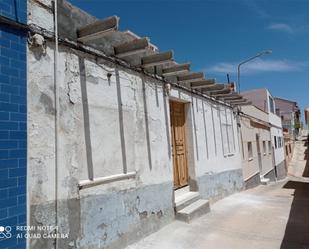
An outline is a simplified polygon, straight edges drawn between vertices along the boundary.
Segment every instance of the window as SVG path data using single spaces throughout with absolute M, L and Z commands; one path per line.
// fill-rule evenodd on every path
M 274 101 L 272 97 L 270 95 L 269 98 L 269 111 L 273 113 L 274 113 Z
M 268 141 L 268 153 L 271 154 L 272 152 L 272 148 L 271 141 Z
M 278 148 L 282 148 L 283 146 L 283 137 L 278 137 Z
M 281 138 L 279 137 L 277 137 L 278 148 L 282 147 L 281 146 Z
M 266 141 L 263 141 L 263 153 L 265 156 L 267 152 L 266 145 Z
M 248 148 L 248 160 L 252 160 L 253 158 L 253 157 L 252 142 L 248 142 L 247 146 Z
M 277 137 L 275 135 L 274 138 L 275 149 L 277 149 Z
M 221 129 L 223 148 L 223 154 L 226 155 L 233 154 L 235 151 L 235 145 L 233 127 L 233 123 L 232 125 L 233 119 L 233 115 L 232 111 L 227 109 L 223 109 L 219 108 L 219 114 L 221 118 Z

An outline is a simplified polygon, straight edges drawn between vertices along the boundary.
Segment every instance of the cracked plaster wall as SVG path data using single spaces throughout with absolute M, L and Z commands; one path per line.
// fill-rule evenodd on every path
M 173 176 L 170 148 L 169 105 L 160 82 L 129 70 L 125 70 L 107 62 L 100 64 L 92 57 L 60 45 L 59 50 L 58 83 L 60 89 L 59 156 L 57 200 L 58 210 L 58 224 L 60 232 L 69 234 L 69 239 L 60 240 L 60 248 L 120 248 L 156 230 L 173 219 Z M 28 157 L 29 179 L 28 183 L 30 219 L 30 225 L 55 225 L 56 216 L 55 140 L 54 61 L 54 43 L 47 42 L 46 56 L 37 48 L 28 48 L 28 110 L 29 144 Z M 216 107 L 209 102 L 183 92 L 173 89 L 170 98 L 176 98 L 187 103 L 187 132 L 190 176 L 198 185 L 200 177 L 231 171 L 241 168 L 236 123 L 233 118 L 236 150 L 232 157 L 223 156 L 219 125 L 218 113 L 214 110 L 214 131 L 211 116 L 211 108 Z M 88 179 L 90 170 L 95 177 L 104 177 L 124 172 L 124 168 L 137 172 L 136 178 L 97 186 L 79 191 L 77 186 L 79 181 Z M 51 31 L 52 13 L 30 0 L 29 20 Z M 55 241 L 32 239 L 30 242 L 31 248 L 52 248 Z M 206 152 L 205 126 L 203 111 L 205 115 L 207 130 L 208 158 Z M 213 150 L 215 138 L 218 151 Z M 49 6 L 49 1 L 45 0 L 43 3 Z

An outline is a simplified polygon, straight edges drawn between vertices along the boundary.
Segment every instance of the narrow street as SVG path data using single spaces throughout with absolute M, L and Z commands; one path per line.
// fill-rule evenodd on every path
M 242 248 L 251 249 L 263 249 L 290 248 L 292 249 L 309 248 L 309 161 L 307 157 L 306 137 L 304 136 L 296 143 L 293 158 L 289 168 L 289 174 L 288 178 L 279 182 L 270 184 L 266 186 L 259 186 L 253 189 L 238 193 L 226 198 L 211 205 L 211 212 L 196 220 L 189 224 L 177 221 L 165 227 L 156 233 L 137 243 L 128 247 L 127 249 L 169 249 L 173 248 L 182 249 L 238 249 Z
M 308 57 L 309 31 L 309 1 L 275 0 L 194 1 L 186 0 L 143 1 L 129 0 L 100 1 L 72 0 L 0 0 L 0 249 L 285 249 L 309 249 L 309 142 L 307 138 L 309 126 L 309 61 Z

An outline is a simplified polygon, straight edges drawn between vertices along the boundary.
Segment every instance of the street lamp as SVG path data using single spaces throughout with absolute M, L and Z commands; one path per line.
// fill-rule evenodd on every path
M 266 51 L 262 51 L 258 53 L 254 56 L 247 59 L 238 64 L 238 81 L 237 79 L 238 87 L 238 91 L 240 94 L 240 66 L 250 61 L 263 55 L 271 54 L 273 52 L 270 50 L 264 50 Z

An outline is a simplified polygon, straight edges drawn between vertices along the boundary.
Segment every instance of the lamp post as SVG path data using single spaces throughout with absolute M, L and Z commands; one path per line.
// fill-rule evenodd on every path
M 240 94 L 240 69 L 241 65 L 242 65 L 250 61 L 263 55 L 271 54 L 273 52 L 270 50 L 264 50 L 266 51 L 262 51 L 256 54 L 256 55 L 249 58 L 243 61 L 238 64 L 238 81 L 237 79 L 238 87 L 238 91 Z

